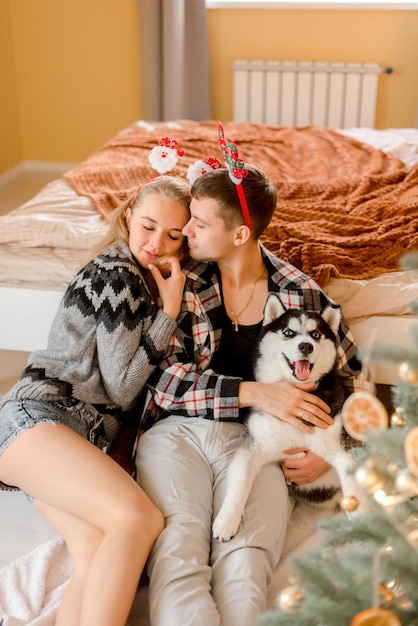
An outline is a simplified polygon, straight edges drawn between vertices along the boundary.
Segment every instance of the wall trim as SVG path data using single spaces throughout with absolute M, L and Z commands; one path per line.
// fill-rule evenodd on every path
M 56 174 L 57 177 L 76 166 L 78 164 L 74 162 L 60 162 L 38 161 L 26 160 L 21 162 L 12 168 L 0 175 L 0 187 L 4 187 L 9 183 L 14 181 L 23 174 L 28 173 L 49 173 Z

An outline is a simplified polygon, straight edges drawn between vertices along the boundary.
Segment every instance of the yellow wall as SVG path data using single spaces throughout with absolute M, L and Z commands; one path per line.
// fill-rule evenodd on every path
M 0 0 L 0 76 L 1 94 L 0 117 L 0 173 L 5 171 L 22 160 L 22 155 L 19 124 L 18 105 L 16 90 L 15 71 L 13 52 L 12 32 L 9 9 L 9 0 Z
M 209 40 L 212 72 L 211 76 L 213 105 L 213 116 L 226 121 L 232 116 L 232 80 L 231 63 L 238 58 L 272 60 L 276 59 L 295 60 L 371 62 L 394 68 L 394 72 L 391 76 L 384 75 L 379 78 L 379 91 L 376 124 L 376 128 L 401 127 L 415 127 L 418 102 L 418 11 L 338 10 L 213 10 L 209 11 Z M 219 85 L 226 85 L 221 91 Z
M 9 5 L 17 96 L 22 158 L 28 160 L 79 161 L 105 141 L 115 132 L 139 117 L 139 65 L 138 20 L 135 0 L 72 0 L 68 2 L 53 0 L 0 0 Z
M 0 0 L 0 76 L 2 80 L 2 102 L 0 120 L 0 174 L 23 160 L 80 161 L 119 130 L 141 116 L 140 105 L 138 20 L 135 0 L 72 0 L 68 2 L 53 0 Z M 232 117 L 232 61 L 238 58 L 372 61 L 395 68 L 393 76 L 383 76 L 378 106 L 377 127 L 415 126 L 418 97 L 418 11 L 232 10 L 213 9 L 208 11 L 212 94 L 212 116 L 226 121 Z

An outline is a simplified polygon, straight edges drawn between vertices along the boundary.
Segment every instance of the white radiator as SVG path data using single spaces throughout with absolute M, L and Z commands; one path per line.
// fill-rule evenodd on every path
M 233 91 L 233 121 L 263 123 L 280 126 L 302 126 L 310 124 L 332 128 L 345 128 L 359 126 L 374 128 L 379 73 L 391 74 L 393 70 L 371 63 L 354 63 L 239 60 L 233 63 L 234 86 Z

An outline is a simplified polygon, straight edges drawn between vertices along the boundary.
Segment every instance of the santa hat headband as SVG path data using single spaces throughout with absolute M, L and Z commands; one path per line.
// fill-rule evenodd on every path
M 228 138 L 225 137 L 224 129 L 222 123 L 218 120 L 218 129 L 220 145 L 224 158 L 225 164 L 228 170 L 230 178 L 235 185 L 239 200 L 244 221 L 244 222 L 252 231 L 252 223 L 244 190 L 242 184 L 243 179 L 247 176 L 248 171 L 244 166 L 244 162 L 239 158 L 238 151 L 236 144 Z
M 165 136 L 158 143 L 151 151 L 148 157 L 148 159 L 153 169 L 154 169 L 159 173 L 161 177 L 172 170 L 175 166 L 177 164 L 178 158 L 184 156 L 184 152 L 180 147 L 177 141 Z M 141 184 L 134 194 L 129 205 L 131 208 L 135 203 L 139 192 L 147 185 L 159 179 L 154 177 L 153 179 L 145 183 Z
M 176 140 L 170 139 L 169 137 L 165 137 L 159 140 L 158 145 L 153 148 L 150 153 L 148 158 L 151 165 L 161 176 L 172 170 L 177 163 L 179 157 L 184 156 L 184 152 L 180 147 Z
M 208 158 L 197 161 L 189 165 L 187 173 L 187 178 L 191 186 L 197 178 L 211 171 L 218 169 L 222 169 L 222 165 L 217 159 L 212 157 L 208 157 Z

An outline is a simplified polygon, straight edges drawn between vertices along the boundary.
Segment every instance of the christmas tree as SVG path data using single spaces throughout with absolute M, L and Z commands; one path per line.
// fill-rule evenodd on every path
M 322 538 L 317 546 L 293 557 L 292 564 L 294 579 L 291 584 L 280 592 L 277 599 L 278 609 L 262 614 L 256 626 L 418 626 L 418 323 L 413 329 L 410 348 L 406 349 L 389 344 L 378 344 L 372 349 L 371 359 L 397 363 L 399 379 L 391 391 L 394 410 L 387 422 L 387 427 L 367 427 L 362 434 L 364 445 L 353 450 L 356 483 L 359 490 L 365 493 L 369 504 L 369 513 L 349 518 L 344 512 L 320 523 Z M 402 265 L 405 270 L 418 270 L 418 251 L 403 256 Z M 356 494 L 343 499 L 341 505 L 345 511 L 354 511 L 357 503 Z M 377 399 L 370 394 L 369 402 L 370 414 L 364 413 L 365 421 L 375 412 Z M 410 304 L 410 311 L 418 316 L 418 301 Z

